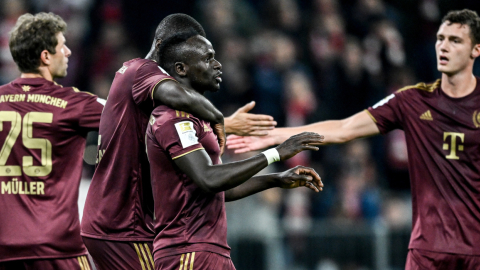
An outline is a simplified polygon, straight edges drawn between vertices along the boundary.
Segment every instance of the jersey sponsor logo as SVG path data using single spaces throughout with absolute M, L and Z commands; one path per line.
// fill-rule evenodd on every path
M 116 72 L 123 74 L 124 74 L 125 70 L 126 71 L 128 67 L 124 66 L 123 66 Z
M 1 185 L 1 193 L 2 195 L 6 194 L 21 195 L 43 195 L 45 194 L 44 189 L 44 182 L 38 181 L 19 181 L 18 178 L 14 178 L 10 181 L 4 182 L 2 180 Z
M 176 129 L 183 147 L 184 148 L 194 145 L 198 143 L 198 138 L 197 138 L 195 129 L 193 127 L 193 122 L 189 121 L 183 121 L 175 124 Z
M 23 85 L 22 88 L 22 90 L 26 92 L 30 91 L 30 86 L 28 85 Z
M 444 132 L 443 141 L 444 139 L 443 150 L 448 151 L 449 151 L 449 154 L 445 156 L 448 159 L 454 159 L 458 161 L 459 157 L 457 154 L 457 150 L 459 151 L 463 151 L 464 149 L 464 144 L 463 146 L 465 135 L 464 133 L 450 132 Z
M 374 105 L 372 107 L 373 109 L 377 109 L 376 108 L 385 104 L 390 100 L 394 98 L 396 96 L 393 94 L 391 94 Z
M 480 112 L 474 111 L 472 119 L 473 119 L 473 122 L 476 128 L 479 128 L 480 126 Z
M 425 120 L 432 121 L 433 119 L 432 115 L 430 111 L 431 110 L 427 110 L 427 111 L 423 113 L 420 117 L 420 119 Z

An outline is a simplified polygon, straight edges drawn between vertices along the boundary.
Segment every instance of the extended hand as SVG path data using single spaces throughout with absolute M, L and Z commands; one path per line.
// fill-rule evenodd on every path
M 225 149 L 226 141 L 225 128 L 223 124 L 217 123 L 213 125 L 213 132 L 217 135 L 217 139 L 220 147 L 220 155 L 223 155 Z
M 226 144 L 228 149 L 234 149 L 234 153 L 243 153 L 251 151 L 259 150 L 275 145 L 275 142 L 273 137 L 269 135 L 259 137 L 257 136 L 245 136 L 229 135 L 227 138 L 227 142 Z
M 225 117 L 224 121 L 225 123 L 225 129 L 227 134 L 233 134 L 241 136 L 264 136 L 268 134 L 268 130 L 272 130 L 277 124 L 272 117 L 268 115 L 254 114 L 248 113 L 255 105 L 254 100 L 239 109 L 229 117 Z
M 319 145 L 324 141 L 324 136 L 316 133 L 310 132 L 304 132 L 299 134 L 298 134 L 291 137 L 284 142 L 278 146 L 276 148 L 280 156 L 280 159 L 283 160 L 289 159 L 298 153 L 305 150 L 313 150 L 317 151 L 319 148 L 314 145 Z
M 315 171 L 314 169 L 302 166 L 296 166 L 296 167 L 283 172 L 278 174 L 279 187 L 286 189 L 290 189 L 299 187 L 304 186 L 311 189 L 316 192 L 322 191 L 324 186 L 319 175 Z

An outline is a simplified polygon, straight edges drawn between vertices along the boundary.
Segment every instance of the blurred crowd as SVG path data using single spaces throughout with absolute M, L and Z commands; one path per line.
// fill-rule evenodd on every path
M 479 11 L 477 0 L 452 1 L 446 0 L 209 0 L 183 1 L 123 0 L 0 0 L 0 83 L 7 83 L 19 75 L 8 48 L 8 34 L 19 15 L 28 12 L 50 11 L 62 16 L 68 24 L 67 44 L 73 52 L 69 60 L 68 76 L 58 83 L 94 93 L 103 98 L 107 98 L 110 85 L 115 73 L 124 61 L 138 57 L 145 57 L 150 47 L 155 27 L 162 18 L 169 14 L 179 12 L 186 13 L 197 19 L 203 26 L 216 51 L 216 58 L 223 64 L 223 81 L 220 92 L 208 96 L 226 116 L 249 101 L 255 100 L 257 104 L 253 112 L 272 115 L 280 126 L 295 126 L 328 119 L 341 119 L 367 108 L 399 88 L 419 82 L 432 82 L 441 75 L 437 72 L 434 47 L 435 35 L 441 20 L 448 10 L 468 8 Z M 247 213 L 258 217 L 252 230 L 279 230 L 291 235 L 286 246 L 291 257 L 302 252 L 301 236 L 310 230 L 314 220 L 330 218 L 349 222 L 384 223 L 392 227 L 410 226 L 408 163 L 403 131 L 396 131 L 384 136 L 359 140 L 343 145 L 322 147 L 318 152 L 301 154 L 283 164 L 272 165 L 269 171 L 276 171 L 299 164 L 313 166 L 321 175 L 326 187 L 321 194 L 313 194 L 305 189 L 286 191 L 272 189 L 237 205 L 248 205 Z M 249 228 L 247 219 L 242 219 L 242 208 L 231 205 L 228 218 L 241 224 L 232 228 Z M 227 151 L 224 161 L 237 160 L 251 155 L 236 155 Z M 85 178 L 91 177 L 93 166 L 85 164 Z M 324 263 L 317 269 L 336 269 L 332 262 Z M 90 144 L 95 149 L 96 139 L 92 138 Z M 480 74 L 477 64 L 473 73 Z

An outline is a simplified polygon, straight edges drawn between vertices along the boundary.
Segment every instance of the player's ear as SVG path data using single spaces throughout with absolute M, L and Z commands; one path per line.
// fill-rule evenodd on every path
M 41 59 L 40 64 L 43 65 L 41 64 L 45 65 L 49 65 L 50 63 L 50 54 L 47 50 L 43 50 L 40 55 L 40 61 Z
M 161 44 L 163 40 L 159 38 L 159 39 L 156 40 L 155 45 L 156 49 L 158 50 L 159 49 Z
M 175 71 L 178 75 L 183 77 L 187 75 L 188 68 L 184 63 L 180 62 L 176 62 L 174 66 L 175 66 Z
M 473 48 L 471 53 L 471 57 L 474 59 L 478 57 L 479 55 L 480 57 L 480 44 L 475 44 Z

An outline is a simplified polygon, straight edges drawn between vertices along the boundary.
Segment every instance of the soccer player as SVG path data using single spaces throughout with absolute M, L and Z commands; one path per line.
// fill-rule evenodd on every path
M 64 87 L 55 83 L 53 79 L 67 76 L 68 57 L 72 54 L 66 43 L 64 35 L 67 26 L 62 18 L 52 13 L 39 13 L 35 15 L 27 14 L 20 16 L 10 34 L 9 46 L 14 60 L 21 72 L 20 78 L 0 87 L 0 266 L 1 270 L 34 269 L 91 269 L 86 256 L 87 252 L 80 235 L 80 227 L 77 202 L 82 168 L 82 161 L 87 132 L 98 129 L 104 101 L 100 100 L 94 95 L 80 91 L 73 87 Z
M 219 145 L 209 123 L 191 114 L 164 106 L 157 106 L 152 113 L 146 135 L 147 151 L 150 162 L 155 208 L 154 223 L 156 236 L 154 242 L 155 270 L 193 269 L 202 270 L 212 269 L 235 270 L 230 257 L 230 249 L 226 242 L 227 228 L 225 202 L 239 199 L 272 187 L 292 188 L 305 186 L 318 192 L 323 186 L 319 177 L 313 169 L 299 166 L 281 173 L 252 177 L 273 161 L 285 160 L 304 150 L 318 150 L 313 144 L 321 144 L 322 137 L 315 133 L 304 133 L 294 136 L 279 146 L 249 159 L 221 165 Z M 206 38 L 193 32 L 176 35 L 164 41 L 160 48 L 159 64 L 179 82 L 186 85 L 202 94 L 207 91 L 218 91 L 221 80 L 221 64 L 214 58 L 215 53 L 211 44 Z
M 100 122 L 99 143 L 97 158 L 97 165 L 86 200 L 81 226 L 83 239 L 98 269 L 153 269 L 151 250 L 154 237 L 152 219 L 153 202 L 148 161 L 145 152 L 145 133 L 149 117 L 154 107 L 163 104 L 179 110 L 190 112 L 209 122 L 217 123 L 214 127 L 220 140 L 224 140 L 223 125 L 223 116 L 206 98 L 194 91 L 178 83 L 154 62 L 158 54 L 158 49 L 163 40 L 180 31 L 191 30 L 205 37 L 203 27 L 190 16 L 183 14 L 173 14 L 162 20 L 157 28 L 152 48 L 145 59 L 138 58 L 128 61 L 116 72 Z M 262 133 L 266 129 L 270 129 L 275 123 L 270 116 L 254 115 L 246 113 L 254 104 L 249 104 L 235 113 L 229 120 L 226 127 L 227 132 L 239 133 L 239 129 L 246 129 L 249 134 Z
M 260 149 L 282 142 L 289 136 L 303 131 L 321 132 L 325 137 L 325 143 L 343 143 L 357 138 L 386 133 L 396 128 L 405 130 L 408 152 L 413 205 L 413 224 L 406 265 L 406 269 L 480 269 L 480 180 L 480 91 L 479 78 L 474 76 L 472 72 L 474 61 L 480 54 L 480 19 L 476 12 L 467 9 L 459 11 L 451 11 L 443 19 L 438 31 L 436 44 L 437 68 L 442 74 L 440 79 L 431 84 L 420 83 L 416 85 L 404 87 L 366 110 L 343 120 L 321 122 L 301 127 L 276 129 L 268 137 L 244 138 L 230 138 L 229 146 L 239 152 Z

